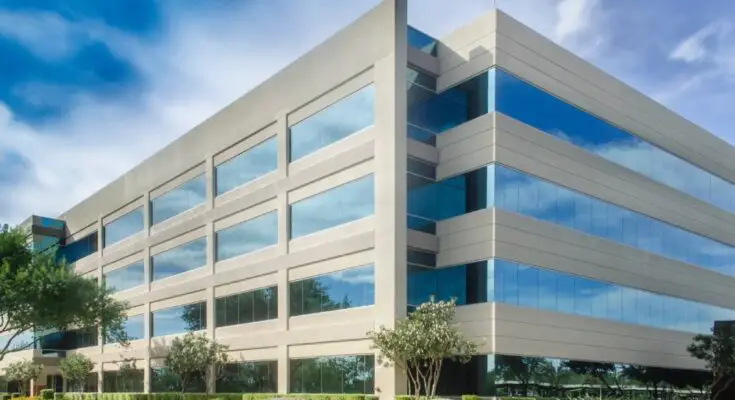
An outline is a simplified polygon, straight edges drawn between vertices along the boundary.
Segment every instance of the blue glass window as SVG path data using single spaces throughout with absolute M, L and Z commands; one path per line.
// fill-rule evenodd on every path
M 142 208 L 138 208 L 106 224 L 103 231 L 104 235 L 104 246 L 107 247 L 142 231 L 144 227 L 144 216 Z
M 189 271 L 205 266 L 206 262 L 206 237 L 202 237 L 194 240 L 151 257 L 152 281 L 161 279 Z
M 524 307 L 577 315 L 665 329 L 698 333 L 709 333 L 715 321 L 735 319 L 735 311 L 715 306 L 590 279 L 578 276 L 499 259 L 439 269 L 408 266 L 408 294 L 409 304 L 414 306 L 426 301 L 432 296 L 439 300 L 457 299 L 457 304 L 472 304 L 492 301 Z
M 420 102 L 412 103 L 409 89 L 408 117 L 412 124 L 438 133 L 491 111 L 497 111 L 555 137 L 689 195 L 728 211 L 735 212 L 735 185 L 652 144 L 564 101 L 500 69 L 493 69 L 432 97 L 428 95 Z M 448 103 L 457 103 L 456 108 L 449 107 Z M 445 106 L 432 106 L 442 101 Z
M 407 30 L 407 39 L 408 45 L 432 56 L 436 56 L 437 41 L 433 38 L 423 32 L 416 29 L 408 25 Z
M 153 225 L 157 224 L 204 203 L 206 199 L 206 180 L 204 174 L 201 174 L 172 189 L 164 194 L 151 200 L 151 217 Z
M 302 121 L 290 127 L 289 132 L 289 161 L 294 161 L 361 130 L 373 125 L 374 121 L 374 100 L 375 92 L 374 85 L 369 85 L 344 98 Z
M 215 319 L 215 327 L 220 327 L 276 319 L 278 316 L 278 293 L 277 286 L 270 287 L 253 290 L 224 297 L 217 298 L 215 305 L 216 318 Z
M 123 328 L 129 340 L 137 340 L 145 338 L 145 318 L 144 314 L 138 314 L 136 315 L 128 316 L 124 324 Z M 106 337 L 104 342 L 109 343 L 109 341 Z
M 337 356 L 290 360 L 289 391 L 295 393 L 355 393 L 374 394 L 374 374 L 375 360 L 373 355 L 355 355 L 353 356 Z
M 58 259 L 64 259 L 69 265 L 79 260 L 97 252 L 98 248 L 98 236 L 96 231 L 90 234 L 73 242 L 71 242 L 59 248 L 57 255 Z
M 278 240 L 278 229 L 277 212 L 273 211 L 216 232 L 216 259 L 220 261 L 251 252 L 277 244 Z
M 201 302 L 154 311 L 151 315 L 152 337 L 177 334 L 182 333 L 203 330 L 207 328 L 206 307 L 206 302 Z
M 374 265 L 366 265 L 297 281 L 289 282 L 290 298 L 290 307 L 289 316 L 295 316 L 372 305 L 374 304 Z
M 125 290 L 145 284 L 145 279 L 144 262 L 140 261 L 109 272 L 104 275 L 104 280 L 106 285 L 112 292 L 116 292 Z
M 215 167 L 216 191 L 216 195 L 220 195 L 250 182 L 257 178 L 277 169 L 277 142 L 276 137 L 272 137 Z
M 373 175 L 366 176 L 296 202 L 290 205 L 290 237 L 295 238 L 360 219 L 372 215 L 374 211 L 374 186 Z

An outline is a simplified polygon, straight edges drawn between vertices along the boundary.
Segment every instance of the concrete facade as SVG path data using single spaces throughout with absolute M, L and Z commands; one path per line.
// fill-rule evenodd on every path
M 131 304 L 131 316 L 198 301 L 207 301 L 207 335 L 228 346 L 233 360 L 278 360 L 278 392 L 289 392 L 289 359 L 373 353 L 364 333 L 379 326 L 391 326 L 406 313 L 407 282 L 406 247 L 437 253 L 437 268 L 493 258 L 500 258 L 735 310 L 735 278 L 506 211 L 491 208 L 438 222 L 435 235 L 406 230 L 406 156 L 435 163 L 439 180 L 497 162 L 730 245 L 735 245 L 735 215 L 720 209 L 548 135 L 500 113 L 489 113 L 440 134 L 434 147 L 407 138 L 405 65 L 411 64 L 437 77 L 439 92 L 496 66 L 731 182 L 735 182 L 735 149 L 500 12 L 491 12 L 439 41 L 436 57 L 407 46 L 405 0 L 388 0 L 106 187 L 57 218 L 66 222 L 69 242 L 101 229 L 105 223 L 140 206 L 146 216 L 143 232 L 106 248 L 100 235 L 99 252 L 76 262 L 77 272 L 102 279 L 103 274 L 142 259 L 145 265 L 147 283 L 118 295 Z M 530 309 L 492 302 L 459 307 L 457 318 L 467 335 L 480 340 L 482 354 L 509 354 L 624 363 L 699 370 L 703 364 L 687 355 L 686 347 L 694 334 Z M 375 84 L 375 124 L 295 162 L 288 163 L 288 128 L 369 83 Z M 288 231 L 289 204 L 371 173 L 375 180 L 374 216 L 291 240 Z M 375 265 L 375 305 L 289 318 L 289 281 L 370 263 Z M 279 218 L 278 245 L 216 263 L 214 232 L 275 209 Z M 224 195 L 214 196 L 214 167 L 274 135 L 278 142 L 278 169 Z M 278 286 L 278 319 L 215 329 L 214 298 L 270 285 Z M 149 367 L 159 364 L 172 337 L 150 337 L 150 318 L 146 318 L 147 337 L 123 352 L 116 344 L 78 350 L 97 362 L 95 371 L 114 370 L 122 356 L 140 359 L 149 387 Z M 206 203 L 153 227 L 150 220 L 150 200 L 201 172 L 207 179 Z M 150 257 L 198 237 L 207 237 L 207 266 L 154 282 L 150 282 Z M 405 382 L 395 369 L 376 366 L 374 390 L 384 398 L 405 392 Z M 12 354 L 3 363 L 30 356 L 30 351 Z M 49 364 L 45 374 L 56 374 L 56 367 Z

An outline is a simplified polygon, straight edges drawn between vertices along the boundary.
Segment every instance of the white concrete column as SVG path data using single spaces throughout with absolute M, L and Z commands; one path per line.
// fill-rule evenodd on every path
M 144 366 L 144 378 L 143 387 L 144 393 L 150 393 L 151 391 L 151 360 L 150 355 L 146 355 L 146 357 L 143 362 Z
M 288 345 L 279 345 L 278 350 L 278 362 L 277 385 L 277 390 L 279 394 L 284 394 L 289 392 L 289 359 Z
M 407 64 L 407 4 L 406 0 L 385 0 L 381 6 L 386 7 L 386 18 L 392 18 L 386 25 L 394 39 L 395 52 L 384 59 L 378 61 L 375 66 L 376 103 L 375 108 L 376 143 L 375 156 L 375 216 L 376 220 L 375 245 L 375 313 L 376 326 L 394 327 L 396 320 L 405 316 L 407 307 L 406 290 L 407 286 L 406 265 L 407 228 L 406 221 L 406 201 L 407 117 L 406 113 L 407 103 L 405 76 Z M 405 378 L 396 369 L 376 366 L 375 389 L 382 399 L 391 399 L 406 392 Z
M 98 393 L 102 393 L 103 391 L 104 380 L 103 365 L 104 364 L 100 363 L 98 365 Z
M 205 159 L 205 171 L 206 193 L 205 208 L 209 210 L 214 207 L 214 202 L 216 185 L 215 176 L 214 159 L 212 155 L 208 154 Z
M 152 225 L 151 216 L 151 211 L 150 192 L 145 192 L 142 197 L 142 202 L 144 218 L 144 237 L 148 237 L 150 234 L 150 229 Z
M 283 110 L 276 114 L 276 125 L 277 143 L 278 177 L 280 178 L 288 176 L 289 165 L 288 160 L 288 130 L 287 111 Z
M 278 291 L 277 295 L 278 297 L 277 301 L 278 311 L 278 329 L 285 331 L 289 329 L 289 314 L 288 316 L 289 300 L 288 271 L 286 270 L 279 270 L 277 273 L 277 283 Z

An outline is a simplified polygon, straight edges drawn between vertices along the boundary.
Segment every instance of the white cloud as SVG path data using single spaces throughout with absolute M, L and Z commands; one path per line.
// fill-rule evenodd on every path
M 692 35 L 681 41 L 669 54 L 669 58 L 673 60 L 679 60 L 690 63 L 698 61 L 702 61 L 712 56 L 711 52 L 717 49 L 708 46 L 707 42 L 709 38 L 722 39 L 732 31 L 732 26 L 726 21 L 721 20 L 710 23 Z M 716 44 L 711 45 L 716 47 Z
M 269 19 L 254 19 L 264 4 L 241 3 L 240 7 L 229 7 L 221 12 L 196 13 L 180 9 L 167 9 L 167 30 L 162 38 L 148 42 L 90 21 L 72 22 L 46 14 L 2 14 L 3 32 L 8 31 L 8 21 L 23 21 L 25 25 L 14 37 L 36 55 L 61 58 L 73 55 L 83 41 L 60 41 L 53 43 L 46 40 L 55 37 L 75 37 L 75 32 L 84 32 L 105 43 L 116 56 L 129 62 L 143 73 L 146 90 L 138 96 L 101 99 L 82 93 L 64 98 L 71 106 L 70 111 L 59 120 L 49 124 L 33 126 L 20 122 L 9 108 L 0 102 L 0 149 L 15 153 L 31 162 L 27 176 L 16 182 L 0 182 L 0 221 L 17 223 L 32 214 L 55 216 L 87 197 L 276 72 L 294 59 L 367 10 L 374 0 L 349 3 L 333 0 L 329 15 L 314 16 L 309 6 L 275 5 L 280 21 L 276 29 Z M 19 92 L 43 85 L 31 82 L 18 87 Z M 289 31 L 281 31 L 282 26 L 292 26 Z
M 74 41 L 78 39 L 69 28 L 69 24 L 61 17 L 53 13 L 37 12 L 32 13 L 16 12 L 5 12 L 0 9 L 0 35 L 13 39 L 25 46 L 38 56 L 45 59 L 58 59 L 68 56 L 76 46 Z

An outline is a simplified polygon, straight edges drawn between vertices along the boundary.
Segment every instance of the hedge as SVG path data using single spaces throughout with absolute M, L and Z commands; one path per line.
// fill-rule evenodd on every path
M 144 393 L 55 393 L 55 400 L 259 400 L 282 399 L 317 400 L 377 400 L 379 396 L 358 394 L 287 394 L 265 393 L 242 394 L 224 393 L 207 394 L 199 393 L 152 393 L 148 394 Z

